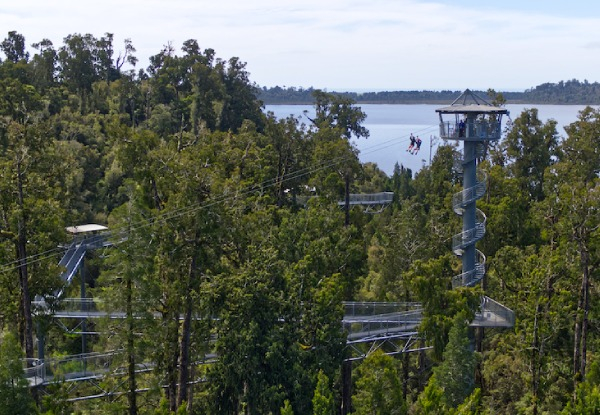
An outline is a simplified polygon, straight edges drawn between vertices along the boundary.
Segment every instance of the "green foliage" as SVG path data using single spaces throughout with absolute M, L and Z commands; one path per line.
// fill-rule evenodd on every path
M 49 388 L 42 410 L 119 413 L 184 413 L 190 407 L 205 413 L 332 413 L 334 402 L 341 402 L 339 372 L 346 355 L 347 334 L 343 331 L 344 300 L 419 301 L 424 309 L 420 332 L 434 350 L 403 358 L 401 376 L 395 360 L 377 353 L 365 360 L 355 374 L 354 405 L 358 413 L 405 413 L 405 401 L 416 398 L 410 413 L 579 413 L 596 410 L 598 369 L 594 362 L 599 340 L 595 327 L 599 311 L 597 283 L 600 268 L 598 155 L 599 111 L 587 107 L 559 141 L 554 122 L 541 123 L 534 108 L 522 113 L 480 166 L 488 171 L 487 194 L 476 203 L 488 215 L 486 237 L 477 245 L 487 257 L 486 293 L 516 311 L 516 324 L 513 330 L 488 330 L 478 343 L 481 347 L 480 384 L 476 384 L 465 324 L 477 312 L 482 288 L 451 290 L 451 277 L 460 272 L 459 261 L 450 255 L 450 241 L 461 220 L 450 209 L 453 193 L 461 189 L 460 153 L 454 145 L 441 145 L 431 164 L 415 174 L 398 164 L 389 179 L 373 164 L 362 165 L 350 138 L 368 138 L 364 113 L 355 102 L 438 100 L 446 104 L 459 95 L 453 91 L 350 94 L 280 88 L 258 90 L 239 58 L 221 59 L 191 38 L 183 43 L 179 54 L 170 43 L 152 57 L 148 71 L 133 72 L 135 47 L 126 39 L 123 52 L 117 55 L 112 35 L 71 34 L 55 47 L 47 38 L 35 43 L 30 55 L 23 36 L 12 30 L 0 45 L 6 58 L 0 64 L 0 261 L 0 325 L 18 333 L 29 356 L 34 356 L 32 331 L 35 315 L 28 307 L 35 296 L 52 294 L 60 282 L 56 247 L 66 245 L 65 226 L 90 222 L 109 223 L 116 246 L 86 260 L 88 293 L 105 301 L 96 304 L 102 311 L 123 313 L 127 318 L 95 320 L 93 331 L 112 334 L 88 339 L 88 350 L 125 350 L 111 361 L 111 368 L 124 376 L 105 376 L 100 385 L 123 395 L 115 401 L 65 403 L 65 387 Z M 2 395 L 30 410 L 16 343 L 7 336 L 1 347 L 11 358 L 2 360 Z M 524 95 L 549 100 L 580 100 L 597 85 L 570 81 L 543 85 L 521 94 L 487 92 L 497 105 Z M 298 96 L 315 105 L 315 118 L 308 127 L 292 117 L 280 121 L 262 113 L 260 95 L 282 99 Z M 395 191 L 394 204 L 381 215 L 365 215 L 357 208 L 341 210 L 338 205 L 350 192 Z M 37 317 L 46 330 L 47 355 L 79 353 L 80 339 Z M 217 354 L 218 362 L 203 367 L 195 364 Z M 440 362 L 424 390 L 431 362 Z M 297 201 L 317 194 L 305 206 Z
M 575 401 L 568 403 L 564 410 L 560 412 L 563 415 L 592 415 L 600 413 L 600 386 L 596 385 L 592 385 L 586 382 L 584 382 L 578 386 L 576 393 Z
M 568 136 L 561 147 L 558 159 L 565 162 L 569 165 L 570 175 L 577 177 L 584 182 L 588 182 L 598 178 L 598 174 L 600 171 L 600 156 L 597 150 L 600 143 L 598 133 L 600 130 L 600 111 L 587 106 L 580 114 L 578 120 L 565 128 Z
M 7 60 L 16 63 L 22 60 L 27 61 L 29 57 L 29 53 L 25 51 L 25 40 L 24 36 L 20 34 L 15 31 L 8 31 L 8 37 L 1 42 L 0 48 L 5 55 Z
M 471 343 L 469 339 L 467 313 L 461 312 L 456 315 L 453 321 L 453 325 L 449 333 L 449 340 L 443 354 L 443 360 L 441 364 L 434 369 L 437 383 L 443 391 L 444 400 L 447 405 L 452 408 L 457 408 L 473 391 L 475 387 L 475 369 L 477 361 L 477 357 L 471 349 Z
M 363 137 L 368 138 L 370 133 L 362 124 L 366 118 L 366 114 L 358 107 L 353 106 L 354 101 L 336 94 L 330 94 L 320 90 L 316 90 L 312 92 L 315 100 L 315 119 L 311 121 L 320 129 L 332 128 L 337 130 L 348 140 L 353 136 L 357 138 Z
M 440 415 L 447 414 L 451 409 L 446 406 L 444 398 L 444 392 L 437 382 L 435 375 L 432 375 L 429 380 L 427 385 L 416 401 L 411 410 L 411 413 L 415 415 Z
M 27 381 L 24 376 L 22 359 L 23 355 L 19 345 L 15 336 L 9 332 L 3 332 L 0 338 L 0 414 L 5 415 L 22 414 L 24 415 L 37 413 L 32 396 L 29 393 Z
M 416 261 L 409 273 L 409 278 L 412 282 L 418 298 L 423 305 L 424 313 L 423 319 L 420 325 L 420 330 L 432 345 L 434 358 L 440 360 L 448 340 L 448 336 L 455 316 L 464 311 L 463 319 L 472 319 L 479 304 L 480 292 L 476 289 L 467 288 L 451 290 L 451 279 L 455 272 L 452 266 L 452 258 L 449 254 L 440 258 L 427 261 Z
M 379 225 L 378 230 L 371 241 L 369 251 L 369 273 L 363 280 L 361 290 L 358 294 L 362 299 L 374 301 L 404 301 L 409 302 L 418 300 L 413 282 L 410 278 L 409 270 L 415 261 L 427 259 L 431 254 L 429 241 L 427 217 L 421 205 L 407 201 L 403 203 L 400 209 L 394 210 L 387 222 Z
M 353 414 L 403 415 L 407 413 L 407 406 L 402 393 L 399 372 L 394 359 L 379 350 L 366 358 L 361 364 L 356 371 L 355 392 L 352 398 L 352 403 L 354 410 Z
M 529 200 L 540 201 L 544 196 L 543 188 L 545 171 L 552 163 L 556 156 L 558 140 L 558 134 L 556 130 L 556 122 L 551 120 L 544 124 L 539 120 L 537 109 L 523 111 L 523 112 L 514 122 L 513 126 L 503 142 L 505 149 L 506 161 L 510 174 L 518 180 L 523 190 L 528 193 Z
M 312 400 L 313 415 L 331 415 L 335 414 L 334 398 L 328 377 L 320 370 L 317 375 L 317 381 L 316 386 Z
M 280 408 L 280 415 L 294 415 L 294 412 L 292 407 L 291 406 L 290 401 L 286 399 L 284 402 L 284 406 Z
M 478 415 L 482 413 L 483 409 L 481 401 L 481 390 L 477 387 L 470 396 L 468 396 L 466 400 L 458 406 L 458 408 L 451 414 L 456 415 Z

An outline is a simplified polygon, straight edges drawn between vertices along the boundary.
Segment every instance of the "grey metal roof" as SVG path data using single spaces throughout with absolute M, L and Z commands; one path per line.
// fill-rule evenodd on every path
M 97 231 L 103 231 L 109 229 L 105 226 L 96 224 L 83 224 L 85 225 L 71 226 L 66 228 L 67 232 L 74 234 L 90 232 Z
M 507 114 L 508 110 L 505 108 L 491 105 L 485 100 L 468 89 L 467 89 L 449 106 L 436 109 L 436 112 L 441 113 L 451 114 L 474 113 L 482 114 L 480 113 Z

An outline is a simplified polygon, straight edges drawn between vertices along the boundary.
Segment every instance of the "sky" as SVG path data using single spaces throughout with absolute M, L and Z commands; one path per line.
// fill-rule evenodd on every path
M 539 0 L 252 0 L 106 0 L 95 2 L 80 0 L 3 0 L 0 8 L 0 40 L 13 30 L 23 35 L 28 45 L 49 38 L 58 49 L 67 35 L 89 33 L 98 38 L 108 32 L 113 34 L 115 55 L 122 51 L 124 39 L 131 38 L 139 62 L 136 69 L 147 68 L 150 56 L 158 54 L 169 42 L 179 55 L 184 40 L 195 39 L 202 49 L 213 48 L 220 59 L 236 57 L 247 64 L 250 80 L 260 86 L 311 87 L 334 91 L 428 90 L 474 90 L 521 91 L 548 82 L 575 79 L 592 82 L 600 80 L 600 2 L 588 0 L 557 1 Z

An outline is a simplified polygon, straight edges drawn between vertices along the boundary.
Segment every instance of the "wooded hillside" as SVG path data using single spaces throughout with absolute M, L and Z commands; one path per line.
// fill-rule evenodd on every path
M 11 31 L 0 45 L 3 55 L 0 72 L 0 413 L 231 414 L 582 414 L 600 406 L 598 279 L 600 275 L 600 111 L 588 107 L 560 138 L 554 121 L 541 122 L 535 108 L 514 117 L 502 141 L 490 146 L 478 165 L 487 172 L 487 194 L 476 204 L 487 216 L 487 233 L 477 247 L 487 256 L 487 274 L 482 287 L 452 289 L 452 277 L 461 272 L 460 260 L 452 255 L 452 236 L 461 231 L 460 219 L 452 210 L 452 195 L 462 189 L 460 149 L 450 142 L 440 147 L 431 164 L 414 174 L 399 164 L 390 178 L 372 164 L 361 164 L 350 138 L 368 139 L 364 114 L 351 97 L 310 90 L 316 116 L 308 126 L 294 118 L 276 119 L 263 113 L 258 90 L 239 58 L 221 59 L 215 51 L 189 39 L 177 50 L 169 45 L 151 57 L 148 69 L 137 70 L 134 44 L 113 45 L 113 35 L 70 34 L 59 47 L 44 39 L 29 46 L 23 35 Z M 418 302 L 424 307 L 417 352 L 403 354 L 386 342 L 364 360 L 347 361 L 351 352 L 342 323 L 343 301 Z M 105 318 L 60 321 L 35 307 L 35 298 L 46 298 L 52 310 L 54 293 L 62 287 L 60 260 L 72 238 L 64 228 L 87 223 L 107 224 L 113 246 L 90 251 L 83 270 L 66 289 L 65 297 L 79 297 L 82 284 Z M 43 337 L 45 359 L 82 353 L 81 331 L 87 332 L 84 352 L 115 352 L 101 379 L 73 387 L 66 374 L 84 370 L 75 364 L 55 376 L 64 380 L 41 389 L 27 387 L 21 358 L 40 359 L 38 346 Z M 483 292 L 516 312 L 515 328 L 474 331 L 469 326 Z M 338 206 L 352 193 L 371 193 L 394 191 L 394 201 L 381 214 L 366 214 L 360 207 Z M 490 100 L 501 106 L 504 97 L 491 91 Z M 299 196 L 312 196 L 304 206 Z M 356 346 L 367 354 L 368 343 Z M 448 104 L 458 96 L 448 93 Z
M 574 79 L 567 81 L 561 81 L 557 83 L 545 83 L 521 92 L 511 91 L 499 91 L 509 104 L 525 103 L 530 104 L 595 105 L 600 105 L 600 83 L 596 82 L 590 83 L 586 80 L 582 82 Z M 464 91 L 443 90 L 439 91 L 408 91 L 350 92 L 331 92 L 353 100 L 360 104 L 449 104 Z M 259 97 L 266 104 L 311 104 L 313 88 L 277 87 L 264 87 L 260 89 Z M 487 91 L 473 91 L 481 96 L 485 96 Z

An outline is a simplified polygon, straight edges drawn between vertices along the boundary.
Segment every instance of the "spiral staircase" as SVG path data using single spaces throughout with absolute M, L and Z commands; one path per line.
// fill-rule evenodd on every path
M 480 210 L 475 208 L 476 219 L 474 227 L 464 230 L 460 233 L 453 236 L 453 251 L 457 256 L 462 257 L 466 249 L 476 244 L 485 235 L 487 216 Z M 478 170 L 479 177 L 475 186 L 463 190 L 457 193 L 453 197 L 453 210 L 457 215 L 463 216 L 465 209 L 472 205 L 486 193 L 486 181 L 487 177 L 483 171 Z M 475 249 L 476 254 L 475 267 L 455 276 L 451 282 L 454 288 L 462 286 L 472 286 L 480 282 L 485 274 L 485 266 L 486 256 L 480 251 Z
M 453 196 L 452 206 L 455 213 L 463 218 L 463 228 L 461 232 L 453 236 L 453 252 L 462 259 L 462 272 L 451 279 L 453 288 L 474 286 L 480 283 L 485 275 L 486 256 L 474 246 L 485 235 L 487 218 L 485 214 L 476 207 L 476 201 L 484 196 L 486 191 L 487 175 L 481 170 L 477 169 L 477 159 L 482 156 L 486 143 L 491 140 L 498 140 L 501 136 L 501 117 L 509 112 L 504 108 L 493 106 L 467 89 L 466 91 L 449 106 L 436 110 L 440 117 L 440 134 L 441 138 L 464 141 L 464 152 L 460 167 L 463 177 L 463 190 Z M 514 312 L 501 304 L 486 296 L 482 296 L 480 308 L 471 325 L 478 327 L 514 327 Z

